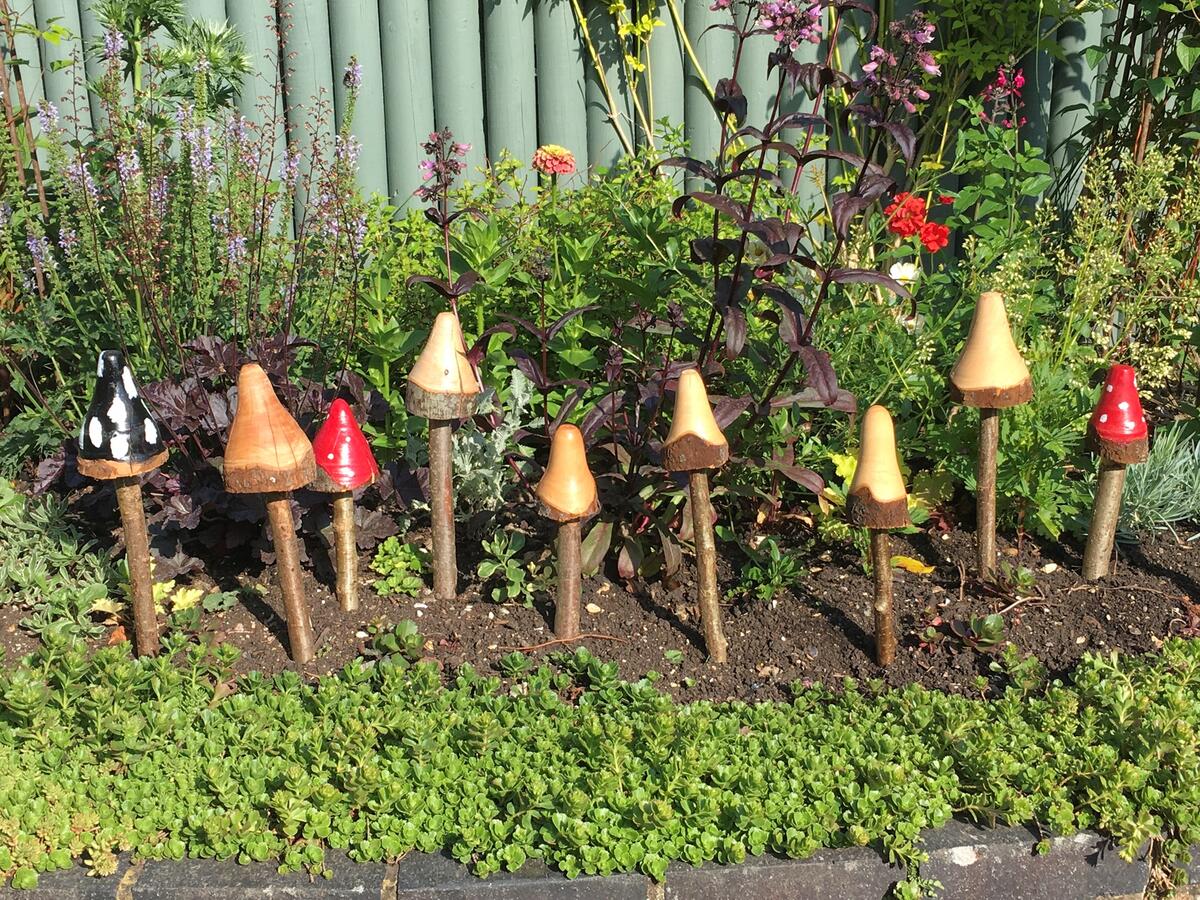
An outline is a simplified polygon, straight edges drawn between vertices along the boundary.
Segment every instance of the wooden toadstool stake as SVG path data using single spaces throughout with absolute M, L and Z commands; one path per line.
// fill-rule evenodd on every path
M 238 403 L 225 452 L 223 473 L 226 489 L 232 493 L 263 493 L 272 532 L 281 589 L 285 606 L 291 659 L 303 665 L 314 656 L 313 637 L 309 612 L 301 580 L 298 549 L 290 505 L 290 491 L 303 487 L 313 479 L 316 470 L 312 447 L 300 426 L 279 401 L 263 369 L 251 362 L 240 369 L 238 380 Z
M 1109 370 L 1101 396 L 1088 425 L 1089 439 L 1101 457 L 1092 518 L 1083 560 L 1082 576 L 1088 580 L 1098 579 L 1109 573 L 1113 545 L 1118 522 L 1127 465 L 1144 462 L 1148 455 L 1148 431 L 1145 417 L 1137 391 L 1136 373 L 1129 365 L 1114 365 Z
M 894 661 L 897 643 L 893 599 L 892 568 L 888 530 L 910 526 L 906 491 L 899 467 L 892 419 L 886 408 L 876 405 L 869 407 L 863 418 L 858 463 L 848 494 L 847 515 L 853 524 L 870 529 L 872 566 L 874 578 L 874 614 L 877 663 L 885 668 Z
M 556 429 L 552 437 L 549 461 L 536 490 L 542 515 L 558 523 L 557 555 L 558 589 L 555 605 L 554 633 L 558 639 L 569 640 L 578 636 L 580 627 L 581 579 L 581 525 L 600 510 L 595 480 L 588 466 L 583 435 L 575 425 L 563 424 Z
M 950 375 L 950 394 L 955 401 L 980 410 L 980 436 L 977 467 L 977 543 L 978 571 L 981 578 L 990 578 L 995 566 L 996 466 L 999 432 L 998 410 L 1022 404 L 1032 399 L 1033 389 L 1028 370 L 1012 338 L 1002 296 L 997 292 L 986 292 L 980 295 L 963 351 Z
M 317 470 L 309 489 L 333 494 L 333 536 L 337 594 L 342 610 L 355 612 L 359 607 L 357 588 L 357 565 L 358 559 L 354 510 L 353 491 L 375 482 L 380 474 L 378 465 L 349 405 L 339 397 L 333 401 L 326 419 L 312 443 Z
M 708 470 L 720 467 L 729 459 L 728 443 L 714 417 L 699 370 L 687 369 L 680 374 L 676 391 L 675 408 L 670 431 L 662 449 L 663 466 L 670 472 L 688 472 L 698 579 L 698 601 L 707 650 L 713 663 L 727 662 L 727 643 L 723 630 L 716 573 L 716 553 L 713 526 L 713 512 L 710 500 Z
M 453 599 L 457 593 L 457 573 L 453 493 L 452 444 L 452 421 L 466 418 L 474 412 L 480 386 L 468 359 L 459 321 L 454 313 L 442 312 L 436 318 L 426 345 L 408 377 L 406 404 L 409 413 L 429 419 L 429 489 L 433 535 L 433 595 L 439 599 Z
M 117 351 L 102 351 L 99 356 L 95 392 L 80 432 L 77 468 L 85 476 L 114 482 L 123 527 L 129 577 L 136 651 L 139 656 L 157 654 L 159 641 L 150 564 L 149 540 L 139 476 L 162 465 L 168 455 L 157 424 L 147 408 L 122 354 Z

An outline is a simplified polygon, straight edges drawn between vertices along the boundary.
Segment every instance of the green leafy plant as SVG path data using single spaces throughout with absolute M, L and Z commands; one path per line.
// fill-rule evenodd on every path
M 503 683 L 465 666 L 444 686 L 434 665 L 417 663 L 421 641 L 415 625 L 403 623 L 377 640 L 391 665 L 353 663 L 312 683 L 295 676 L 232 678 L 236 650 L 168 635 L 161 656 L 134 661 L 126 648 L 87 649 L 60 637 L 0 678 L 0 808 L 24 811 L 0 832 L 0 866 L 18 887 L 34 887 L 40 874 L 83 860 L 95 874 L 112 874 L 120 850 L 144 859 L 231 858 L 243 862 L 277 860 L 283 871 L 324 872 L 327 847 L 342 848 L 360 862 L 444 850 L 484 875 L 537 859 L 570 875 L 640 871 L 661 881 L 671 861 L 730 863 L 768 852 L 802 859 L 821 848 L 878 843 L 908 871 L 900 895 L 914 897 L 931 886 L 921 876 L 921 833 L 961 813 L 1008 823 L 1036 822 L 1046 834 L 1095 829 L 1112 837 L 1123 858 L 1133 860 L 1150 841 L 1153 877 L 1182 884 L 1190 847 L 1200 839 L 1199 761 L 1194 751 L 1200 732 L 1200 641 L 1171 640 L 1154 656 L 1085 655 L 1070 682 L 1038 683 L 1037 665 L 1008 650 L 995 661 L 1010 672 L 1023 666 L 1023 682 L 993 700 L 948 695 L 914 686 L 896 691 L 862 691 L 850 680 L 836 690 L 796 685 L 790 703 L 675 703 L 648 680 L 622 682 L 616 666 L 580 649 Z M 362 809 L 395 810 L 367 818 Z
M 392 657 L 398 657 L 409 662 L 417 662 L 424 653 L 424 639 L 415 622 L 406 619 L 392 627 L 373 625 L 367 629 L 372 638 L 362 653 L 367 659 L 382 659 Z
M 519 602 L 531 608 L 535 593 L 544 586 L 545 577 L 535 560 L 524 560 L 522 553 L 526 544 L 526 537 L 522 532 L 511 530 L 501 530 L 490 540 L 484 539 L 481 544 L 486 557 L 477 566 L 477 574 L 484 586 L 493 585 L 490 594 L 493 601 L 498 603 Z
M 423 576 L 428 566 L 428 551 L 412 543 L 402 543 L 393 535 L 380 544 L 371 563 L 372 570 L 382 576 L 374 581 L 376 591 L 382 595 L 399 595 L 416 596 L 425 586 Z
M 772 602 L 778 594 L 799 583 L 807 574 L 806 568 L 802 565 L 798 556 L 782 549 L 776 539 L 768 536 L 763 538 L 757 546 L 746 544 L 742 548 L 752 562 L 740 570 L 739 583 L 734 592 L 740 595 L 750 595 L 762 602 Z
M 981 648 L 986 649 L 993 647 L 1000 643 L 1004 638 L 1006 624 L 1002 614 L 990 614 L 986 616 L 973 616 L 968 620 L 953 620 L 950 624 L 951 633 L 965 644 L 977 649 Z
M 1187 423 L 1176 422 L 1155 431 L 1146 462 L 1128 467 L 1122 499 L 1120 526 L 1125 540 L 1147 530 L 1164 529 L 1174 532 L 1174 525 L 1183 522 L 1200 520 L 1200 442 Z
M 94 638 L 105 630 L 93 616 L 94 610 L 117 589 L 118 573 L 92 541 L 87 540 L 68 522 L 65 504 L 55 497 L 28 498 L 7 481 L 0 480 L 0 602 L 28 610 L 30 614 L 21 625 L 42 637 L 51 631 Z

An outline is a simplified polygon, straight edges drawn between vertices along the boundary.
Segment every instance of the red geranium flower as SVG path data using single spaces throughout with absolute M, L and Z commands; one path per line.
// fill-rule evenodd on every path
M 920 229 L 920 241 L 928 252 L 935 253 L 948 245 L 949 227 L 935 222 L 925 222 Z
M 917 234 L 925 223 L 927 208 L 924 198 L 912 195 L 907 192 L 902 192 L 896 195 L 892 203 L 885 208 L 885 213 L 889 218 L 888 229 L 893 233 L 903 237 L 910 237 Z

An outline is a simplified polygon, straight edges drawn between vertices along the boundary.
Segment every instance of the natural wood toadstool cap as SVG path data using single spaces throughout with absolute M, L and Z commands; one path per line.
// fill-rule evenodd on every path
M 102 480 L 136 476 L 156 468 L 166 461 L 168 453 L 162 441 L 160 429 L 140 395 L 132 374 L 121 351 L 106 350 L 98 354 L 97 381 L 91 403 L 80 430 L 77 468 L 86 476 Z
M 589 518 L 600 511 L 595 480 L 588 466 L 583 435 L 575 425 L 563 424 L 557 428 L 552 438 L 549 462 L 536 491 L 543 515 L 555 521 L 566 522 Z
M 1027 402 L 1032 398 L 1033 388 L 1028 369 L 1013 340 L 1002 296 L 999 292 L 988 291 L 980 295 L 963 350 L 950 376 L 951 394 L 953 399 L 968 406 L 982 408 L 1007 408 Z
M 1136 370 L 1127 365 L 1117 364 L 1110 368 L 1098 403 L 1089 421 L 1088 430 L 1089 439 L 1103 458 L 1116 463 L 1131 464 L 1144 462 L 1148 455 L 1148 427 L 1137 390 Z
M 888 410 L 880 405 L 872 405 L 866 412 L 862 421 L 860 448 L 857 466 L 848 494 L 847 514 L 853 524 L 874 529 L 906 528 L 910 523 L 905 485 L 899 469 L 893 422 Z
M 480 387 L 467 357 L 466 346 L 458 319 L 452 312 L 442 312 L 436 318 L 425 347 L 409 374 L 406 405 L 410 413 L 432 420 L 465 419 L 474 412 Z
M 670 431 L 662 448 L 663 465 L 669 471 L 694 471 L 718 467 L 729 459 L 728 443 L 715 419 L 702 378 L 698 370 L 691 367 L 680 374 L 676 391 L 675 408 Z
M 312 442 L 317 471 L 310 489 L 327 493 L 340 493 L 353 490 L 375 482 L 379 476 L 379 468 L 369 445 L 359 426 L 349 405 L 344 399 L 337 398 L 332 403 L 326 419 Z
M 238 403 L 225 452 L 223 473 L 226 489 L 232 493 L 262 493 L 290 491 L 304 486 L 311 481 L 316 471 L 312 446 L 300 426 L 278 400 L 266 374 L 258 364 L 248 363 L 241 368 L 238 378 Z

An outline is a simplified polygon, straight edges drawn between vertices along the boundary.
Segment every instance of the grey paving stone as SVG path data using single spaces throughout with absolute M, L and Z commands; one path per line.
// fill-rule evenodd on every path
M 105 878 L 89 877 L 82 866 L 40 874 L 37 889 L 16 891 L 7 886 L 0 888 L 0 892 L 11 895 L 14 900 L 95 900 L 112 900 L 122 879 L 129 869 L 127 861 L 121 858 L 116 874 Z
M 569 879 L 536 860 L 531 860 L 516 873 L 501 872 L 484 879 L 478 878 L 466 867 L 447 855 L 410 854 L 398 863 L 396 888 L 398 900 L 646 900 L 648 880 L 642 875 L 585 876 Z
M 1024 827 L 985 829 L 961 822 L 954 822 L 928 835 L 926 845 L 931 858 L 922 868 L 922 875 L 942 882 L 945 897 L 986 897 L 990 900 L 1092 900 L 1096 898 L 1140 893 L 1147 882 L 1147 867 L 1144 862 L 1126 863 L 1105 840 L 1088 833 L 1051 839 L 1051 848 L 1046 855 L 1037 855 L 1033 849 L 1039 838 L 1032 830 Z
M 879 900 L 886 896 L 893 883 L 903 877 L 903 869 L 889 865 L 876 849 L 866 847 L 821 851 L 804 860 L 787 860 L 772 856 L 751 857 L 737 866 L 706 865 L 699 867 L 675 863 L 668 868 L 663 895 L 664 900 L 811 900 Z
M 274 863 L 239 865 L 234 861 L 190 860 L 146 863 L 131 892 L 131 900 L 258 900 L 262 898 L 331 898 L 346 898 L 374 900 L 382 896 L 381 888 L 389 867 L 383 864 L 356 863 L 341 854 L 331 851 L 326 854 L 327 864 L 333 873 L 332 879 L 314 878 L 303 872 L 280 875 Z

